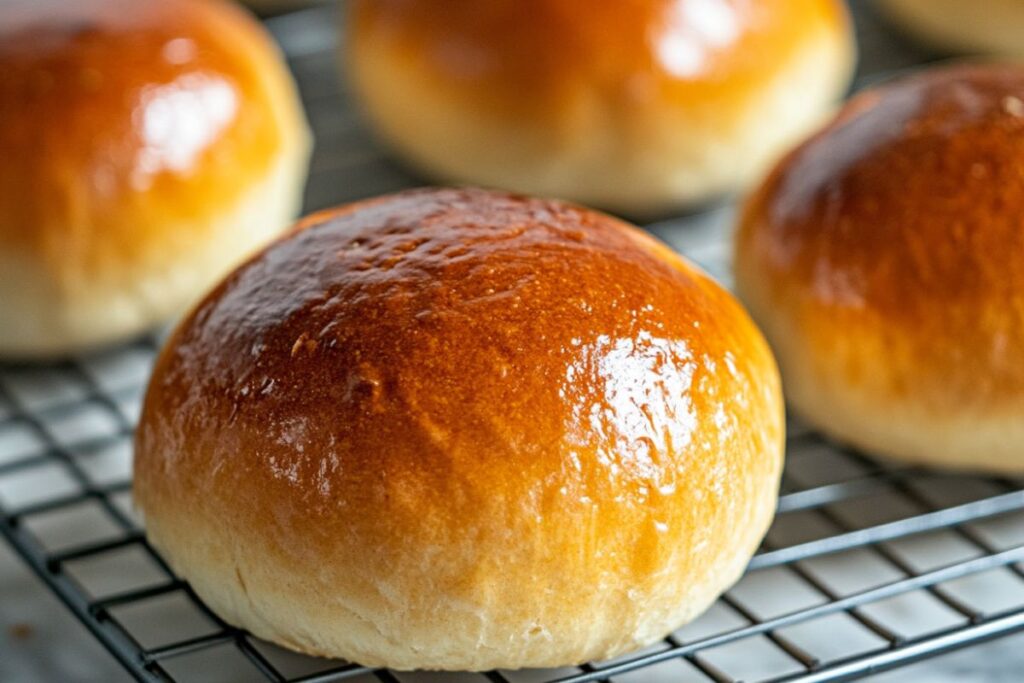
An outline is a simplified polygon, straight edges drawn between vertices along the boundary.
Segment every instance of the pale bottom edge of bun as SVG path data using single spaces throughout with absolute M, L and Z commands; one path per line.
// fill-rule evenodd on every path
M 225 621 L 260 638 L 306 655 L 347 660 L 364 666 L 406 670 L 483 671 L 498 669 L 551 668 L 605 660 L 649 646 L 700 615 L 740 578 L 773 519 L 776 481 L 751 489 L 759 497 L 752 518 L 735 526 L 736 537 L 721 539 L 724 549 L 714 567 L 698 582 L 667 582 L 662 595 L 636 596 L 640 604 L 630 616 L 637 627 L 630 630 L 620 622 L 600 623 L 600 616 L 581 608 L 572 618 L 573 632 L 559 634 L 536 628 L 517 632 L 509 624 L 509 638 L 497 645 L 465 635 L 486 620 L 501 620 L 500 613 L 480 614 L 438 595 L 436 621 L 428 630 L 409 632 L 396 605 L 369 613 L 346 603 L 341 597 L 319 589 L 296 591 L 282 587 L 296 582 L 295 572 L 275 565 L 270 552 L 238 549 L 247 542 L 224 530 L 218 520 L 171 518 L 165 510 L 160 521 L 146 514 L 147 537 L 204 602 Z M 310 586 L 321 572 L 342 571 L 334 563 L 307 557 Z M 518 600 L 552 599 L 542 595 L 516 596 Z M 359 558 L 340 559 L 341 564 L 359 562 Z M 254 528 L 256 537 L 265 532 Z
M 241 4 L 248 7 L 254 12 L 258 14 L 273 13 L 280 13 L 305 9 L 317 6 L 323 6 L 329 4 L 329 0 L 239 0 Z
M 199 231 L 192 225 L 179 233 L 200 235 L 187 249 L 169 248 L 163 254 L 158 245 L 148 245 L 153 262 L 133 264 L 116 273 L 107 272 L 98 277 L 74 277 L 48 270 L 33 255 L 0 251 L 0 357 L 11 360 L 39 361 L 97 349 L 110 344 L 132 338 L 183 312 L 233 267 L 289 226 L 300 207 L 308 155 L 302 148 L 283 152 L 264 180 L 256 182 L 237 203 L 203 220 L 207 224 Z M 169 224 L 162 230 L 171 240 L 177 231 Z
M 982 5 L 961 0 L 875 0 L 888 20 L 924 44 L 936 49 L 965 53 L 976 52 L 1000 54 L 1024 58 L 1024 42 L 1020 38 L 1024 25 L 1024 5 L 1018 0 L 989 0 Z
M 692 113 L 666 106 L 627 114 L 596 93 L 573 111 L 573 126 L 563 121 L 512 124 L 433 88 L 431 80 L 401 67 L 384 47 L 364 46 L 352 71 L 376 131 L 413 166 L 426 175 L 450 182 L 489 186 L 541 196 L 556 197 L 636 216 L 652 216 L 702 203 L 743 187 L 759 177 L 773 161 L 827 117 L 846 87 L 853 64 L 852 49 L 843 38 L 823 29 L 817 36 L 811 36 L 775 74 L 737 98 L 738 102 L 712 115 L 704 109 Z
M 783 372 L 783 383 L 788 401 L 795 415 L 833 440 L 868 454 L 929 466 L 968 471 L 1012 474 L 1024 472 L 1024 412 L 1015 415 L 995 412 L 982 415 L 969 411 L 940 414 L 927 412 L 921 407 L 876 395 L 867 395 L 853 387 L 842 393 L 839 389 L 825 389 L 814 381 Z

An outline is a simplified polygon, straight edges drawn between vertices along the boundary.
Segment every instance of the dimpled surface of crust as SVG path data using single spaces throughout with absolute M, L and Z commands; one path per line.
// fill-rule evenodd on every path
M 739 290 L 775 348 L 793 406 L 839 437 L 884 453 L 965 467 L 1024 468 L 1024 435 L 1013 427 L 1024 411 L 1024 241 L 1024 70 L 1011 64 L 949 67 L 910 77 L 857 96 L 829 127 L 784 159 L 746 206 L 738 239 L 737 274 Z
M 397 668 L 468 669 L 557 665 L 608 656 L 654 641 L 700 611 L 738 577 L 771 520 L 781 466 L 782 412 L 775 364 L 758 332 L 728 293 L 656 241 L 616 219 L 569 205 L 477 190 L 419 190 L 317 214 L 233 274 L 184 321 L 161 354 L 145 403 L 136 444 L 136 500 L 146 515 L 148 535 L 208 603 L 230 621 L 297 650 Z

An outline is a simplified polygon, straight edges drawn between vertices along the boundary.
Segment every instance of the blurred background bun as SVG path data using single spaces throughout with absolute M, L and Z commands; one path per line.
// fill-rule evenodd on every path
M 995 54 L 1024 57 L 1024 3 L 1019 0 L 875 0 L 883 12 L 896 25 L 911 35 L 936 48 L 969 53 Z
M 705 200 L 744 185 L 815 124 L 847 86 L 855 55 L 850 23 L 844 7 L 835 0 L 684 1 L 496 0 L 355 0 L 349 3 L 345 63 L 356 93 L 378 134 L 412 165 L 433 177 L 560 197 L 633 214 L 654 213 Z
M 828 127 L 784 159 L 746 205 L 737 239 L 736 274 L 739 292 L 776 351 L 790 405 L 824 431 L 866 450 L 930 464 L 966 468 L 1024 472 L 1024 231 L 1024 67 L 1013 65 L 941 67 L 857 95 Z
M 0 356 L 43 357 L 108 343 L 139 333 L 183 309 L 234 264 L 285 226 L 300 206 L 310 139 L 293 83 L 271 38 L 245 10 L 217 0 L 13 0 L 0 5 Z
M 289 648 L 375 666 L 464 670 L 556 666 L 613 656 L 656 641 L 706 608 L 738 578 L 773 518 L 782 462 L 783 418 L 778 374 L 767 344 L 733 297 L 671 250 L 630 225 L 576 206 L 476 190 L 423 190 L 401 193 L 316 214 L 231 275 L 181 324 L 160 355 L 148 390 L 135 445 L 135 495 L 152 542 L 207 603 L 228 621 Z

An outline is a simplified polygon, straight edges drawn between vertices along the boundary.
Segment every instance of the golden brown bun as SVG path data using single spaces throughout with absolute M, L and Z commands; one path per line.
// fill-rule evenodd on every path
M 894 23 L 924 41 L 939 48 L 967 52 L 1024 56 L 1024 4 L 1019 0 L 876 0 L 883 11 Z
M 354 87 L 378 133 L 417 168 L 441 178 L 565 198 L 632 213 L 651 213 L 699 201 L 741 186 L 814 125 L 847 85 L 854 52 L 848 17 L 836 0 L 761 0 L 754 2 L 683 3 L 666 0 L 592 2 L 587 0 L 358 0 L 349 4 L 346 62 Z
M 215 0 L 12 0 L 0 7 L 0 355 L 28 357 L 60 354 L 134 335 L 184 308 L 241 258 L 286 226 L 298 207 L 310 141 L 295 90 L 276 47 L 261 27 L 241 9 Z
M 574 206 L 476 190 L 423 190 L 406 192 L 318 214 L 231 275 L 181 324 L 159 358 L 147 395 L 136 440 L 135 495 L 152 541 L 206 602 L 228 621 L 294 650 L 402 669 L 482 669 L 559 665 L 615 655 L 657 640 L 701 611 L 738 577 L 772 519 L 782 458 L 783 418 L 777 370 L 762 337 L 730 294 L 662 245 L 624 222 Z
M 736 271 L 738 290 L 776 351 L 790 404 L 826 432 L 866 450 L 938 465 L 995 470 L 1024 470 L 1024 229 L 1024 66 L 947 66 L 857 95 L 831 125 L 784 159 L 744 208 L 737 245 Z

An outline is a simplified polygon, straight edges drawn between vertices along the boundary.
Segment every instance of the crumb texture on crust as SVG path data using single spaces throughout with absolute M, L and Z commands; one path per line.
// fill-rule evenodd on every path
M 606 657 L 652 642 L 702 610 L 738 577 L 771 520 L 780 472 L 783 424 L 777 373 L 766 343 L 730 295 L 656 241 L 616 219 L 566 204 L 475 190 L 420 190 L 395 195 L 316 215 L 234 273 L 183 322 L 161 355 L 147 396 L 136 443 L 136 493 L 151 539 L 222 616 L 274 641 L 303 651 L 403 669 L 476 669 L 554 665 Z

